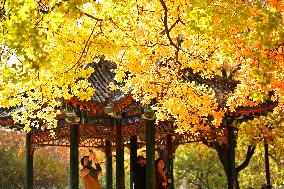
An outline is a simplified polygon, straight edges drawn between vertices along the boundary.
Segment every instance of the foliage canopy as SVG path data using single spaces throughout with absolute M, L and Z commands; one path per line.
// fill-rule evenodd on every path
M 156 0 L 152 1 L 138 0 L 119 1 L 115 0 L 99 0 L 95 1 L 85 0 L 17 0 L 19 1 L 7 0 L 2 2 L 1 15 L 1 34 L 2 50 L 0 68 L 2 73 L 0 77 L 0 107 L 20 106 L 22 111 L 14 114 L 14 120 L 26 126 L 24 130 L 29 131 L 31 126 L 37 126 L 42 119 L 49 128 L 56 125 L 55 117 L 61 100 L 76 97 L 82 100 L 89 100 L 94 92 L 87 79 L 92 72 L 92 68 L 83 69 L 86 63 L 96 61 L 103 56 L 117 63 L 116 80 L 124 85 L 117 86 L 126 92 L 130 91 L 135 99 L 146 105 L 150 105 L 155 111 L 158 120 L 174 118 L 179 131 L 192 130 L 205 128 L 209 121 L 216 126 L 220 125 L 225 112 L 234 110 L 236 106 L 254 106 L 269 98 L 279 102 L 277 111 L 283 108 L 284 100 L 283 47 L 284 29 L 283 25 L 284 7 L 283 1 L 271 0 L 260 1 L 222 0 Z M 208 84 L 213 78 L 221 78 L 224 85 L 231 80 L 239 83 L 236 87 L 227 86 L 226 91 Z M 197 76 L 201 83 L 188 79 Z

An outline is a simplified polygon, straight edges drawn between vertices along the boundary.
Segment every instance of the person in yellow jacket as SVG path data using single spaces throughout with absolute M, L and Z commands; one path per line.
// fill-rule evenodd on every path
M 82 167 L 83 167 L 80 171 L 80 176 L 83 180 L 84 186 L 85 189 L 100 189 L 100 185 L 99 183 L 98 176 L 101 172 L 102 169 L 101 168 L 97 158 L 96 159 L 96 155 L 90 149 L 90 154 L 91 155 L 82 157 L 81 162 Z M 95 166 L 94 168 L 92 165 L 93 163 Z

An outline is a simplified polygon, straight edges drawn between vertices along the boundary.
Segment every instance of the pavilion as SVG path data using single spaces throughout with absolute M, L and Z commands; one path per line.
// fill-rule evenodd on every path
M 234 112 L 227 112 L 222 127 L 218 128 L 213 127 L 206 131 L 200 131 L 197 135 L 186 132 L 181 134 L 175 132 L 175 127 L 172 120 L 161 122 L 156 125 L 154 113 L 132 99 L 130 94 L 125 94 L 120 91 L 111 91 L 108 87 L 110 82 L 114 82 L 114 74 L 111 70 L 116 68 L 115 63 L 101 59 L 99 63 L 95 63 L 88 65 L 94 67 L 95 71 L 90 78 L 90 82 L 96 91 L 91 101 L 83 102 L 73 98 L 63 103 L 62 108 L 66 112 L 58 116 L 58 127 L 51 130 L 42 128 L 33 128 L 31 132 L 26 135 L 26 166 L 25 189 L 32 189 L 33 181 L 33 158 L 34 152 L 37 148 L 45 146 L 63 146 L 70 147 L 70 188 L 74 189 L 78 189 L 79 185 L 79 147 L 93 147 L 104 151 L 106 159 L 105 161 L 106 167 L 106 189 L 113 189 L 112 168 L 112 151 L 116 151 L 116 189 L 125 189 L 124 176 L 124 147 L 130 148 L 130 188 L 133 189 L 134 179 L 133 169 L 137 159 L 137 149 L 146 144 L 146 156 L 147 160 L 146 177 L 147 189 L 155 189 L 155 150 L 159 147 L 165 149 L 166 155 L 167 169 L 170 173 L 171 178 L 173 181 L 173 158 L 175 149 L 181 144 L 206 140 L 207 141 L 222 141 L 228 144 L 229 155 L 227 156 L 230 169 L 228 188 L 233 188 L 235 163 L 235 148 L 234 141 L 237 130 L 231 125 L 234 120 L 239 120 L 250 119 L 273 109 L 277 104 L 269 102 L 256 107 L 240 107 Z M 192 74 L 183 79 L 207 85 L 213 88 L 217 94 L 224 96 L 235 89 L 237 82 L 229 79 L 225 79 L 221 77 L 210 80 L 206 80 L 197 75 Z M 20 130 L 21 126 L 15 126 L 11 117 L 15 109 L 11 108 L 9 109 L 3 109 L 0 113 L 0 124 L 9 127 L 16 127 Z M 222 98 L 220 98 L 218 103 L 222 104 Z M 50 136 L 52 131 L 55 136 Z

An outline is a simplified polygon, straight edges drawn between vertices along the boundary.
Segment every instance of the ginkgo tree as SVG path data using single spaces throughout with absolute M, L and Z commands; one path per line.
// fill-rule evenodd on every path
M 220 0 L 156 0 L 152 1 L 138 0 L 128 0 L 124 1 L 110 0 L 93 1 L 89 0 L 20 0 L 16 2 L 12 0 L 3 0 L 1 7 L 1 33 L 2 45 L 0 87 L 0 106 L 5 107 L 17 106 L 22 109 L 14 114 L 14 120 L 26 126 L 24 130 L 29 131 L 31 126 L 38 126 L 39 120 L 50 127 L 57 125 L 55 119 L 61 100 L 76 97 L 82 100 L 89 100 L 94 91 L 90 86 L 87 79 L 94 70 L 90 68 L 85 68 L 85 64 L 98 61 L 102 56 L 117 63 L 116 76 L 119 86 L 110 86 L 132 94 L 134 99 L 155 110 L 157 120 L 173 119 L 180 132 L 205 128 L 208 123 L 219 126 L 226 111 L 233 111 L 238 106 L 254 106 L 269 98 L 279 103 L 276 111 L 283 109 L 283 44 L 284 30 L 283 26 L 284 6 L 283 1 L 269 0 L 262 1 Z M 214 84 L 210 84 L 217 79 L 228 85 L 225 91 Z

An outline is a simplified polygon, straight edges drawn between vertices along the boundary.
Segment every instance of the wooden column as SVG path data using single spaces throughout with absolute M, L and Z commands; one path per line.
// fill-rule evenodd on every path
M 77 124 L 71 124 L 70 127 L 70 188 L 73 189 L 78 189 L 79 187 L 79 153 L 78 149 L 79 143 L 79 125 Z
M 124 189 L 125 187 L 125 180 L 124 161 L 124 148 L 122 132 L 122 120 L 120 119 L 115 119 L 116 131 L 116 189 Z
M 112 170 L 112 157 L 111 142 L 108 140 L 106 140 L 105 148 L 106 164 L 106 189 L 112 189 L 113 187 Z
M 174 149 L 172 136 L 171 135 L 167 135 L 166 140 L 167 156 L 167 167 L 168 165 L 167 171 L 169 175 L 169 177 L 171 180 L 171 189 L 174 189 L 174 185 L 173 168 L 173 153 Z
M 146 119 L 145 121 L 146 125 L 146 157 L 147 161 L 146 166 L 146 189 L 155 189 L 155 179 L 156 175 L 155 164 L 155 124 L 155 120 L 150 120 Z
M 265 158 L 265 164 L 266 180 L 266 187 L 267 189 L 271 189 L 272 188 L 270 180 L 270 173 L 269 162 L 269 158 L 268 154 L 269 156 L 268 149 L 268 144 L 265 138 L 264 142 Z
M 235 160 L 235 142 L 234 127 L 230 125 L 229 121 L 225 118 L 225 125 L 227 129 L 227 149 L 228 151 L 227 156 L 228 180 L 228 189 L 235 189 L 236 187 L 236 177 Z
M 25 189 L 32 189 L 33 183 L 33 151 L 31 147 L 31 133 L 27 133 L 26 136 L 26 158 L 25 175 Z
M 137 151 L 138 145 L 137 140 L 137 136 L 135 135 L 130 138 L 130 189 L 134 189 L 134 185 L 136 185 L 135 181 L 135 177 L 134 173 L 136 172 L 137 156 Z

